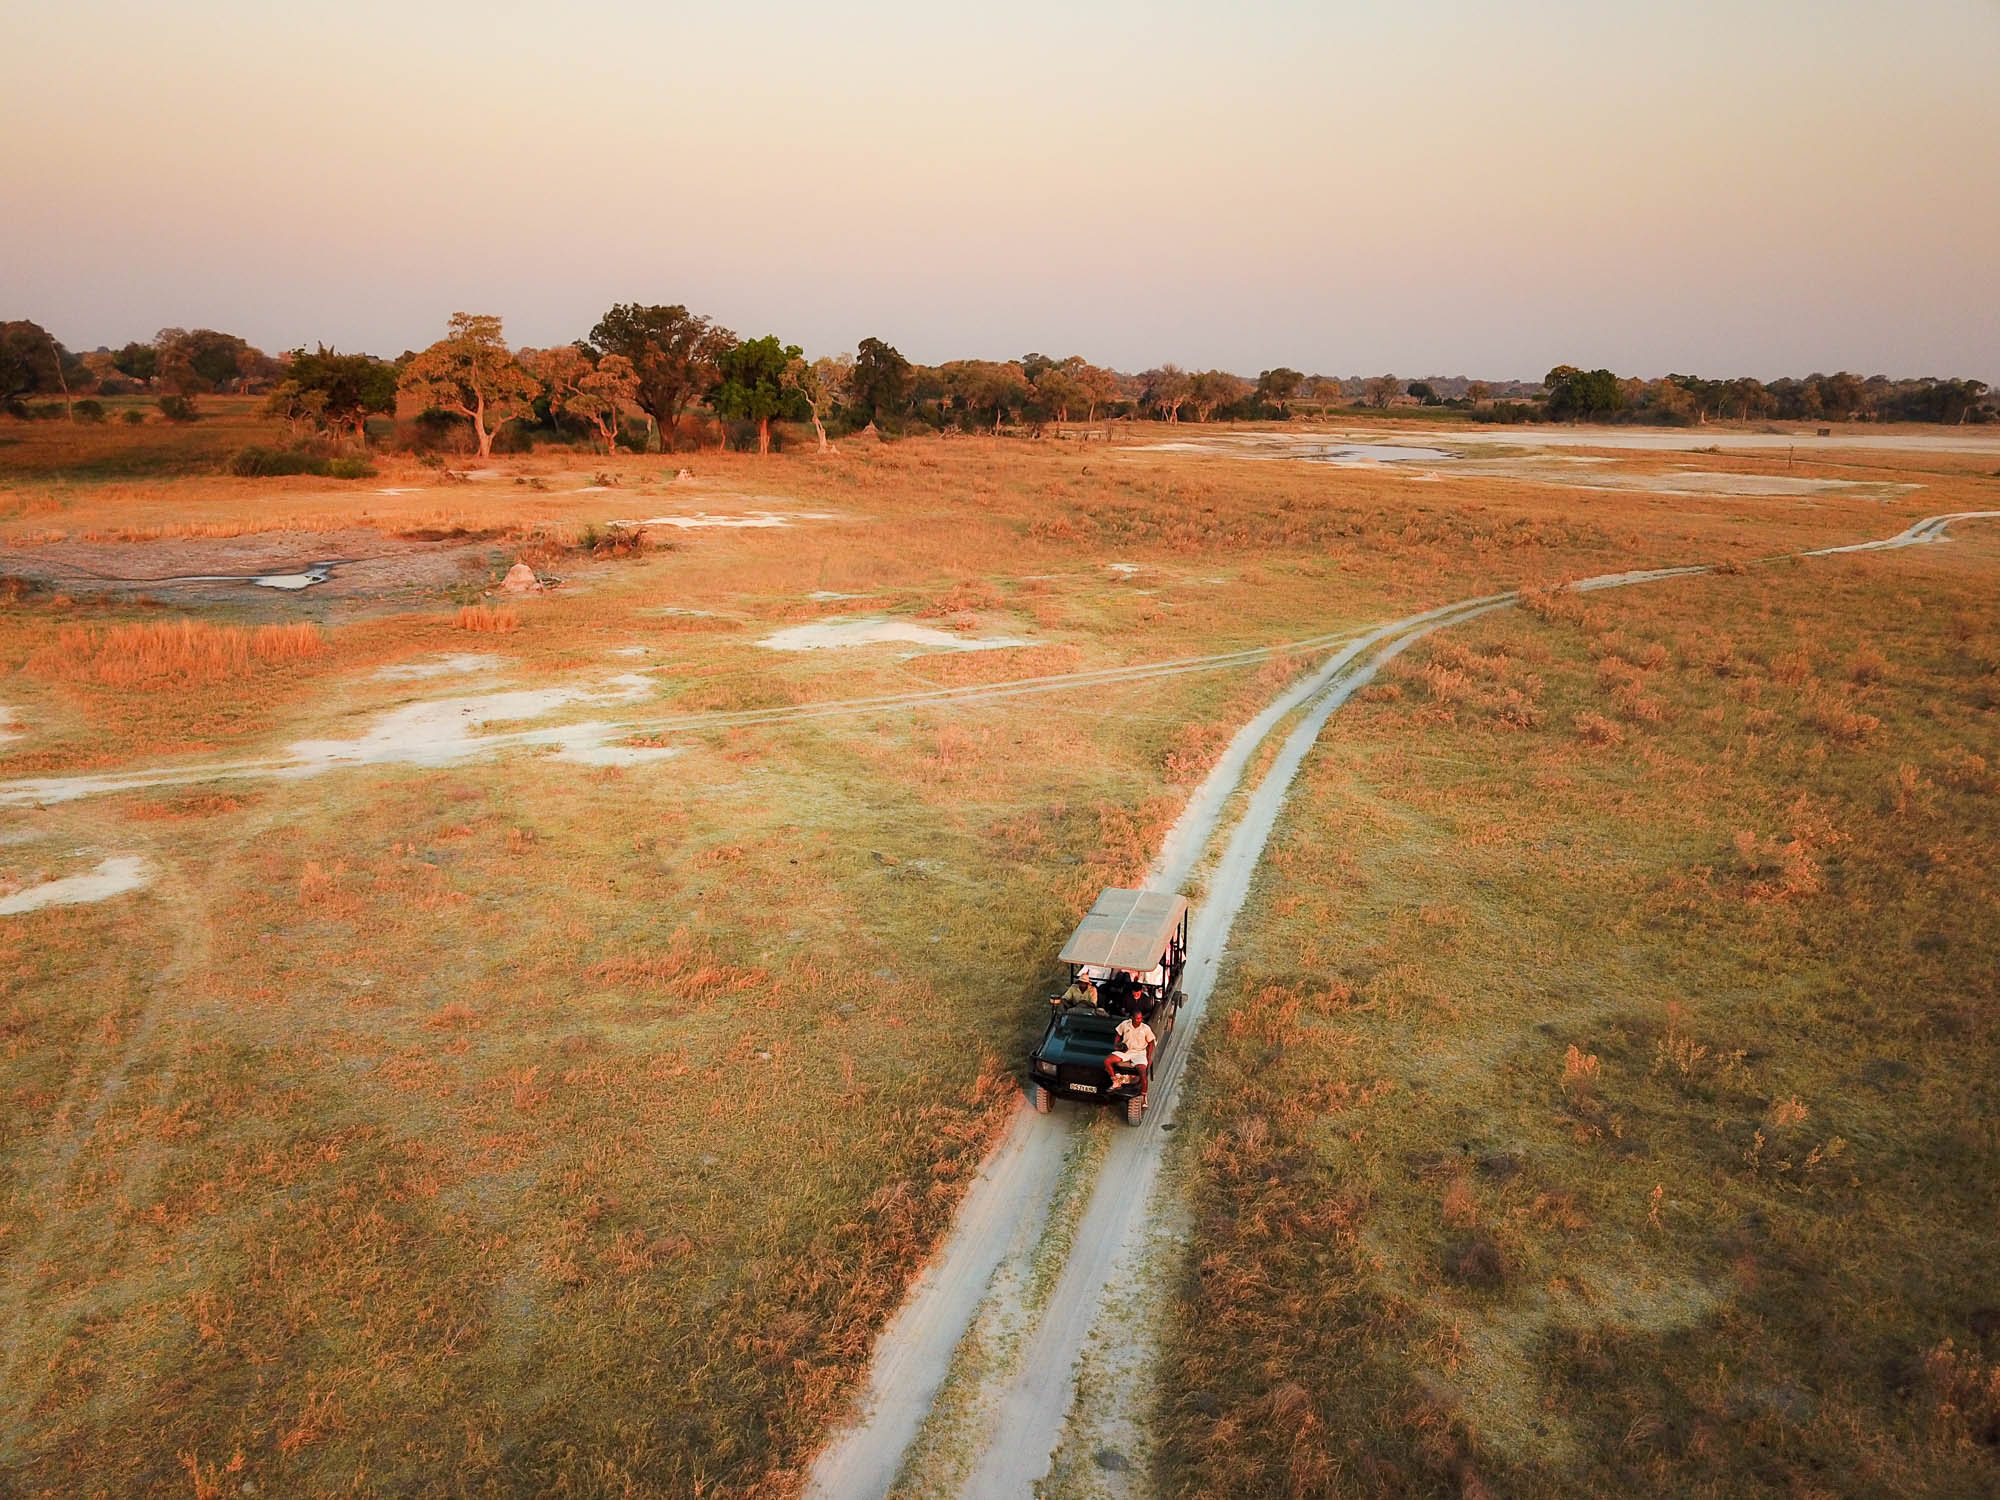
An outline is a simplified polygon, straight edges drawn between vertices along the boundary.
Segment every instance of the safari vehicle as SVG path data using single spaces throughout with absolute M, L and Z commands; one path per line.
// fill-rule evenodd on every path
M 1142 1121 L 1150 1078 L 1168 1044 L 1184 995 L 1181 987 L 1187 956 L 1189 902 L 1179 894 L 1114 888 L 1104 890 L 1060 952 L 1072 985 L 1086 979 L 1096 986 L 1097 1004 L 1075 1003 L 1053 995 L 1047 1026 L 1029 1061 L 1028 1097 L 1038 1113 L 1049 1113 L 1056 1097 L 1121 1106 L 1130 1125 Z M 1113 1078 L 1106 1061 L 1119 1048 L 1115 1030 L 1122 1019 L 1142 1014 L 1156 1034 L 1148 1068 L 1137 1076 Z

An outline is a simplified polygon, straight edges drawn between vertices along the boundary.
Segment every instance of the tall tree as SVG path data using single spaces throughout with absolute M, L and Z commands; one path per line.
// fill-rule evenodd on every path
M 1548 416 L 1554 419 L 1574 421 L 1608 417 L 1623 409 L 1626 403 L 1626 393 L 1617 376 L 1607 369 L 1584 371 L 1572 366 L 1563 365 L 1551 368 L 1544 380 Z
M 1282 414 L 1287 411 L 1289 402 L 1296 396 L 1305 377 L 1301 372 L 1283 366 L 1260 372 L 1256 388 L 1258 402 L 1277 408 Z
M 1073 371 L 1070 361 L 1046 364 L 1032 380 L 1040 402 L 1055 419 L 1059 435 L 1074 408 L 1085 405 L 1089 399 L 1089 393 Z
M 1096 410 L 1101 406 L 1107 407 L 1122 396 L 1120 380 L 1116 372 L 1084 362 L 1073 376 L 1084 393 L 1086 408 L 1086 423 L 1094 423 Z
M 711 397 L 718 415 L 758 423 L 759 455 L 769 454 L 771 420 L 783 412 L 789 393 L 785 377 L 789 365 L 803 354 L 798 346 L 783 345 L 775 335 L 738 342 L 715 360 L 719 382 Z
M 505 422 L 529 413 L 540 386 L 520 365 L 504 341 L 499 316 L 456 313 L 449 319 L 447 336 L 413 358 L 401 374 L 400 389 L 426 408 L 459 414 L 471 419 L 481 459 L 490 456 L 494 435 Z
M 128 377 L 150 388 L 159 371 L 159 351 L 153 344 L 133 341 L 114 353 L 111 358 L 115 368 Z
M 1368 379 L 1364 388 L 1364 398 L 1369 405 L 1378 409 L 1386 409 L 1402 391 L 1402 384 L 1392 373 Z
M 901 417 L 911 397 L 914 374 L 912 365 L 892 346 L 877 338 L 869 337 L 861 340 L 857 350 L 850 386 L 852 403 L 870 423 Z
M 67 353 L 40 325 L 26 319 L 0 323 L 0 402 L 11 402 L 28 395 L 57 392 L 62 388 L 64 377 L 63 367 Z
M 596 352 L 619 354 L 630 363 L 637 384 L 632 400 L 658 426 L 662 451 L 670 449 L 677 421 L 686 406 L 716 383 L 719 357 L 737 341 L 734 334 L 704 316 L 693 314 L 683 305 L 615 304 L 592 329 L 588 341 Z
M 795 357 L 788 362 L 784 374 L 784 383 L 799 393 L 807 405 L 816 434 L 819 453 L 826 453 L 830 448 L 823 419 L 835 403 L 843 399 L 850 388 L 855 369 L 854 355 L 843 354 L 833 357 L 824 356 L 809 363 L 801 357 Z
M 1189 403 L 1192 393 L 1191 378 L 1176 365 L 1169 363 L 1147 371 L 1141 376 L 1142 388 L 1141 404 L 1147 408 L 1158 411 L 1162 419 L 1170 424 L 1178 424 L 1180 409 Z
M 154 342 L 158 355 L 158 374 L 184 396 L 213 393 L 239 381 L 246 355 L 253 356 L 252 363 L 262 356 L 241 337 L 206 328 L 189 329 L 165 328 L 157 333 Z
M 629 360 L 622 355 L 606 353 L 593 360 L 590 351 L 575 344 L 542 350 L 521 350 L 522 364 L 544 387 L 552 416 L 576 416 L 589 423 L 603 443 L 606 455 L 613 453 L 625 405 L 635 404 L 638 381 Z
M 1250 385 L 1239 377 L 1221 370 L 1209 370 L 1195 373 L 1190 379 L 1190 403 L 1194 408 L 1197 420 L 1204 423 L 1208 422 L 1217 410 L 1239 403 L 1250 391 Z
M 366 445 L 366 419 L 372 414 L 394 414 L 399 381 L 394 366 L 364 354 L 342 354 L 322 344 L 310 353 L 302 348 L 292 351 L 285 381 L 279 386 L 266 410 L 297 424 L 305 416 L 328 431 L 336 427 L 350 427 L 357 442 Z

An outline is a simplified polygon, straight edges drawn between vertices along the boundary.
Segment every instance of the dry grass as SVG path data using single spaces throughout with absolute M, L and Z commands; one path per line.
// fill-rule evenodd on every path
M 478 633 L 503 634 L 515 631 L 520 626 L 520 617 L 517 611 L 509 608 L 495 608 L 488 606 L 468 606 L 461 609 L 456 618 L 457 627 L 462 630 Z
M 395 766 L 68 803 L 30 819 L 45 844 L 0 846 L 1 879 L 83 846 L 146 852 L 162 873 L 148 894 L 0 922 L 0 1302 L 12 1360 L 0 1385 L 0 1463 L 19 1494 L 787 1494 L 1014 1095 L 1009 1074 L 1041 1013 L 1053 943 L 1101 885 L 1134 878 L 1228 732 L 1306 663 L 1282 657 L 1248 671 L 673 736 L 682 755 L 650 766 L 585 768 L 523 752 L 443 770 Z M 521 628 L 468 643 L 456 596 L 259 600 L 327 623 L 320 655 L 262 662 L 250 618 L 217 606 L 189 629 L 244 637 L 245 669 L 152 692 L 101 681 L 87 665 L 114 633 L 161 626 L 156 610 L 25 594 L 0 613 L 0 653 L 23 738 L 0 745 L 0 775 L 117 768 L 200 750 L 254 757 L 306 737 L 348 737 L 414 697 L 601 681 L 642 661 L 661 693 L 631 714 L 798 704 L 1178 657 L 1310 636 L 1495 588 L 1706 555 L 1745 557 L 1896 529 L 1908 516 L 1831 500 L 1807 509 L 1628 495 L 1612 505 L 1519 482 L 1414 489 L 1400 477 L 975 439 L 883 445 L 827 463 L 703 453 L 687 486 L 664 460 L 620 459 L 617 494 L 576 494 L 598 459 L 539 453 L 480 483 L 386 474 L 406 495 L 146 470 L 141 445 L 253 441 L 215 429 L 101 434 L 67 454 L 43 428 L 0 450 L 0 531 L 192 538 L 311 521 L 413 536 L 543 536 L 566 575 Z M 1464 737 L 1466 763 L 1546 775 L 1521 823 L 1556 830 L 1570 798 L 1632 796 L 1693 774 L 1646 760 L 1685 742 L 1748 778 L 1806 733 L 1868 802 L 1738 797 L 1694 840 L 1707 885 L 1755 951 L 1792 955 L 1786 924 L 1834 901 L 1874 819 L 1919 840 L 1937 880 L 1967 878 L 1951 818 L 1992 794 L 2000 748 L 1970 737 L 1932 752 L 1895 706 L 1927 680 L 1893 624 L 1783 638 L 1751 610 L 1712 640 L 1597 600 L 1524 639 L 1509 625 L 1414 658 L 1371 697 L 1385 775 L 1433 735 Z M 1421 1096 L 1420 1083 L 1346 1019 L 1421 1016 L 1439 1037 L 1486 992 L 1470 963 L 1499 897 L 1475 885 L 1422 894 L 1370 973 L 1337 974 L 1327 898 L 1359 903 L 1401 821 L 1398 780 L 1338 852 L 1278 851 L 1293 915 L 1258 919 L 1326 972 L 1273 977 L 1274 1003 L 1230 1016 L 1220 1062 L 1285 1084 L 1266 1107 L 1217 1122 L 1216 1182 L 1235 1181 L 1254 1243 L 1211 1240 L 1218 1308 L 1239 1279 L 1309 1296 L 1251 1319 L 1288 1373 L 1239 1406 L 1234 1384 L 1205 1385 L 1234 1419 L 1307 1434 L 1282 1468 L 1310 1490 L 1356 1474 L 1314 1374 L 1283 1342 L 1334 1297 L 1405 1298 L 1398 1327 L 1428 1326 L 1413 1293 L 1377 1282 L 1369 1192 L 1308 1196 L 1338 1135 Z M 1580 1024 L 1521 1060 L 1538 1104 L 1604 1152 L 1634 1090 L 1748 1089 L 1713 1061 L 1736 1054 L 1760 1090 L 1758 1193 L 1814 1190 L 1876 1157 L 1810 1073 L 1778 1079 L 1697 993 L 1656 1078 L 1653 1032 L 1621 1044 Z M 1690 1232 L 1676 1197 L 1630 1204 L 1537 1164 L 1508 1179 L 1458 1160 L 1425 1165 L 1413 1194 L 1440 1236 L 1406 1265 L 1487 1296 L 1541 1283 L 1540 1239 Z M 776 624 L 866 610 L 1030 637 L 1020 653 L 766 652 L 754 643 Z M 677 546 L 599 563 L 570 545 L 611 516 L 777 507 L 835 515 L 783 529 L 677 534 Z M 1522 833 L 1471 794 L 1425 808 L 1423 827 L 1463 834 L 1402 883 L 1461 869 L 1504 883 Z M 1925 607 L 1969 684 L 1989 681 L 1996 634 L 1984 595 Z M 1956 1337 L 1924 1419 L 1986 1380 L 1992 1354 L 1939 1324 L 1922 1352 Z M 378 680 L 376 669 L 472 652 L 500 658 L 492 676 Z M 1543 883 L 1591 862 L 1545 830 L 1525 855 Z M 1374 1412 L 1414 1402 L 1400 1376 L 1360 1381 Z M 1560 1084 L 1568 1044 L 1600 1065 L 1587 1097 Z M 1853 742 L 1804 722 L 1822 711 L 1882 721 Z M 1603 716 L 1624 743 L 1577 747 L 1576 714 Z M 1425 1431 L 1458 1431 L 1440 1390 Z
M 212 625 L 199 620 L 185 619 L 98 628 L 82 626 L 61 629 L 55 644 L 31 657 L 28 669 L 44 677 L 78 679 L 122 689 L 221 682 L 264 667 L 283 665 L 325 656 L 330 648 L 325 634 L 312 624 L 264 625 L 251 628 Z
M 2000 549 L 1971 533 L 1953 549 L 1656 586 L 1492 618 L 1405 660 L 1400 686 L 1336 720 L 1290 811 L 1199 1070 L 1198 1224 L 1168 1381 L 1169 1493 L 1185 1495 L 1991 1494 L 2000 1481 L 1991 1226 L 2000 1195 L 1989 1081 L 2000 1073 L 2000 811 L 1983 768 L 2000 742 L 2000 684 L 1979 653 L 2000 628 L 1989 579 Z M 1448 691 L 1449 716 L 1411 690 L 1482 657 L 1532 657 L 1551 721 L 1580 731 L 1502 729 L 1469 686 Z M 1659 712 L 1629 712 L 1634 680 Z

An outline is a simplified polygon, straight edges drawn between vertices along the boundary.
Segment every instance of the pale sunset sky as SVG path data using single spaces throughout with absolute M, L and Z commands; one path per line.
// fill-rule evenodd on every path
M 1073 352 L 1129 370 L 1154 364 L 1534 378 L 1559 361 L 1643 374 L 1964 374 L 2000 382 L 2000 0 L 1690 0 L 1648 7 L 1553 0 L 1209 3 L 761 4 L 272 3 L 5 3 L 0 5 L 0 317 L 33 317 L 75 349 L 148 337 L 161 325 L 216 326 L 273 351 L 318 341 L 390 355 L 436 338 L 452 310 L 501 313 L 516 344 L 576 339 L 612 301 L 683 302 L 749 336 L 773 331 L 820 354 L 880 335 L 918 361 Z

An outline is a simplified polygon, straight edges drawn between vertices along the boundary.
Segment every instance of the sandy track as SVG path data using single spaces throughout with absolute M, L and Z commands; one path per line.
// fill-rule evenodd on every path
M 1023 1500 L 1048 1473 L 1075 1395 L 1074 1374 L 1115 1286 L 1145 1274 L 1135 1262 L 1148 1242 L 1154 1196 L 1185 1068 L 1233 928 L 1292 783 L 1328 719 L 1389 661 L 1431 632 L 1512 605 L 1518 595 L 1507 593 L 1459 602 L 1385 625 L 1363 635 L 1245 724 L 1171 830 L 1149 877 L 1153 884 L 1183 886 L 1197 868 L 1249 763 L 1279 722 L 1306 709 L 1252 794 L 1209 876 L 1207 894 L 1195 916 L 1184 1009 L 1153 1085 L 1153 1102 L 1142 1125 L 1113 1138 L 1058 1281 L 1015 1359 L 974 1398 L 983 1409 L 978 1456 L 957 1492 L 968 1500 Z M 991 1160 L 1006 1169 L 984 1172 L 969 1191 L 958 1226 L 881 1339 L 855 1423 L 835 1435 L 810 1474 L 807 1500 L 873 1500 L 887 1493 L 951 1366 L 954 1350 L 979 1310 L 1004 1249 L 1047 1211 L 1047 1202 L 999 1202 L 1004 1192 L 1057 1178 L 1068 1132 L 1045 1125 L 1024 1104 Z M 1891 539 L 1801 555 L 1894 548 L 1946 540 L 1951 521 L 1999 516 L 1997 512 L 1964 512 L 1924 519 Z M 1706 565 L 1608 574 L 1569 585 L 1580 592 L 1707 574 Z

